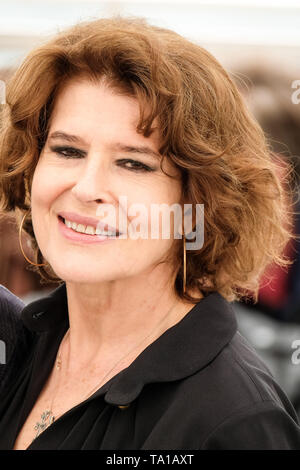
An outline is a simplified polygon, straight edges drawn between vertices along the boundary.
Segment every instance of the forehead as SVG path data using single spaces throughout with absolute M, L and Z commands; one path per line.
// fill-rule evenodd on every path
M 67 133 L 74 134 L 79 134 L 86 140 L 90 141 L 96 137 L 101 138 L 130 137 L 136 142 L 143 143 L 147 142 L 153 144 L 157 149 L 159 145 L 159 133 L 157 121 L 155 119 L 152 126 L 153 132 L 149 137 L 145 137 L 140 133 L 138 133 L 136 128 L 140 118 L 140 108 L 138 100 L 133 96 L 126 95 L 111 87 L 105 80 L 100 80 L 96 83 L 86 79 L 81 78 L 70 80 L 62 85 L 55 99 L 54 108 L 51 115 L 50 126 L 51 130 L 63 130 Z

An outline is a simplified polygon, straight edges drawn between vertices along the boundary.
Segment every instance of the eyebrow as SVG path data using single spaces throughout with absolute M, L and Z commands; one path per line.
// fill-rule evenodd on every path
M 117 151 L 121 151 L 126 153 L 139 154 L 145 154 L 155 158 L 156 159 L 161 158 L 161 154 L 146 146 L 138 146 L 126 145 L 121 143 L 117 143 L 113 145 L 112 144 L 112 148 Z M 56 131 L 51 133 L 48 140 L 53 140 L 62 139 L 71 143 L 75 143 L 87 146 L 87 143 L 79 136 L 74 135 L 66 133 L 62 131 Z

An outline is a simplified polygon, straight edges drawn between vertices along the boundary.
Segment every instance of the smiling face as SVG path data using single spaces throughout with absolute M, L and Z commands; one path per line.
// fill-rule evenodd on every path
M 102 81 L 97 84 L 82 79 L 69 81 L 60 92 L 52 114 L 48 136 L 34 173 L 31 190 L 32 223 L 37 242 L 42 253 L 56 274 L 64 281 L 92 283 L 120 279 L 145 273 L 164 257 L 174 242 L 171 229 L 171 238 L 162 238 L 160 230 L 158 239 L 151 238 L 151 204 L 165 204 L 169 206 L 181 200 L 181 185 L 179 173 L 166 158 L 164 168 L 168 174 L 175 175 L 177 179 L 171 178 L 162 172 L 159 163 L 159 133 L 157 127 L 148 138 L 136 132 L 136 126 L 139 120 L 139 104 L 135 98 L 119 94 Z M 101 221 L 104 214 L 98 211 L 107 204 L 115 208 L 116 219 L 105 219 L 111 228 L 121 229 L 121 217 L 125 218 L 129 231 L 140 212 L 130 212 L 130 206 L 141 203 L 147 217 L 140 225 L 141 230 L 149 229 L 147 238 L 131 238 L 128 231 L 123 238 L 93 235 L 93 222 Z M 81 235 L 65 225 L 63 218 L 82 226 L 72 225 L 79 230 L 85 230 L 88 224 L 87 234 Z

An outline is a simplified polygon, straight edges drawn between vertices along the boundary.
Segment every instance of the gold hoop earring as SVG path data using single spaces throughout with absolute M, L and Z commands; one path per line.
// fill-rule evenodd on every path
M 186 240 L 184 235 L 183 237 L 183 293 L 187 292 L 186 291 Z
M 46 266 L 46 264 L 37 264 L 29 260 L 27 256 L 26 256 L 22 247 L 22 243 L 21 238 L 23 226 L 24 221 L 29 212 L 29 209 L 24 215 L 22 219 L 21 226 L 20 224 L 19 231 L 19 242 L 20 248 L 24 258 L 31 264 L 35 266 Z

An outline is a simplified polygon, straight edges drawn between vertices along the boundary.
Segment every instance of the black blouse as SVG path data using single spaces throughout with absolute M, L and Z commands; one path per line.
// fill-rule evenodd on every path
M 286 395 L 274 380 L 268 369 L 242 335 L 238 332 L 235 313 L 231 305 L 217 292 L 213 292 L 199 302 L 176 324 L 167 330 L 141 353 L 129 366 L 115 375 L 89 398 L 62 415 L 32 442 L 27 450 L 76 450 L 123 450 L 156 449 L 161 450 L 234 449 L 300 449 L 300 428 L 295 410 Z M 0 394 L 0 449 L 12 449 L 18 433 L 30 412 L 52 369 L 60 342 L 68 327 L 68 315 L 66 289 L 64 282 L 48 296 L 35 301 L 20 309 L 20 302 L 8 291 L 0 287 L 0 313 L 5 310 L 5 315 L 0 315 L 0 322 L 16 322 L 17 342 L 6 366 Z

